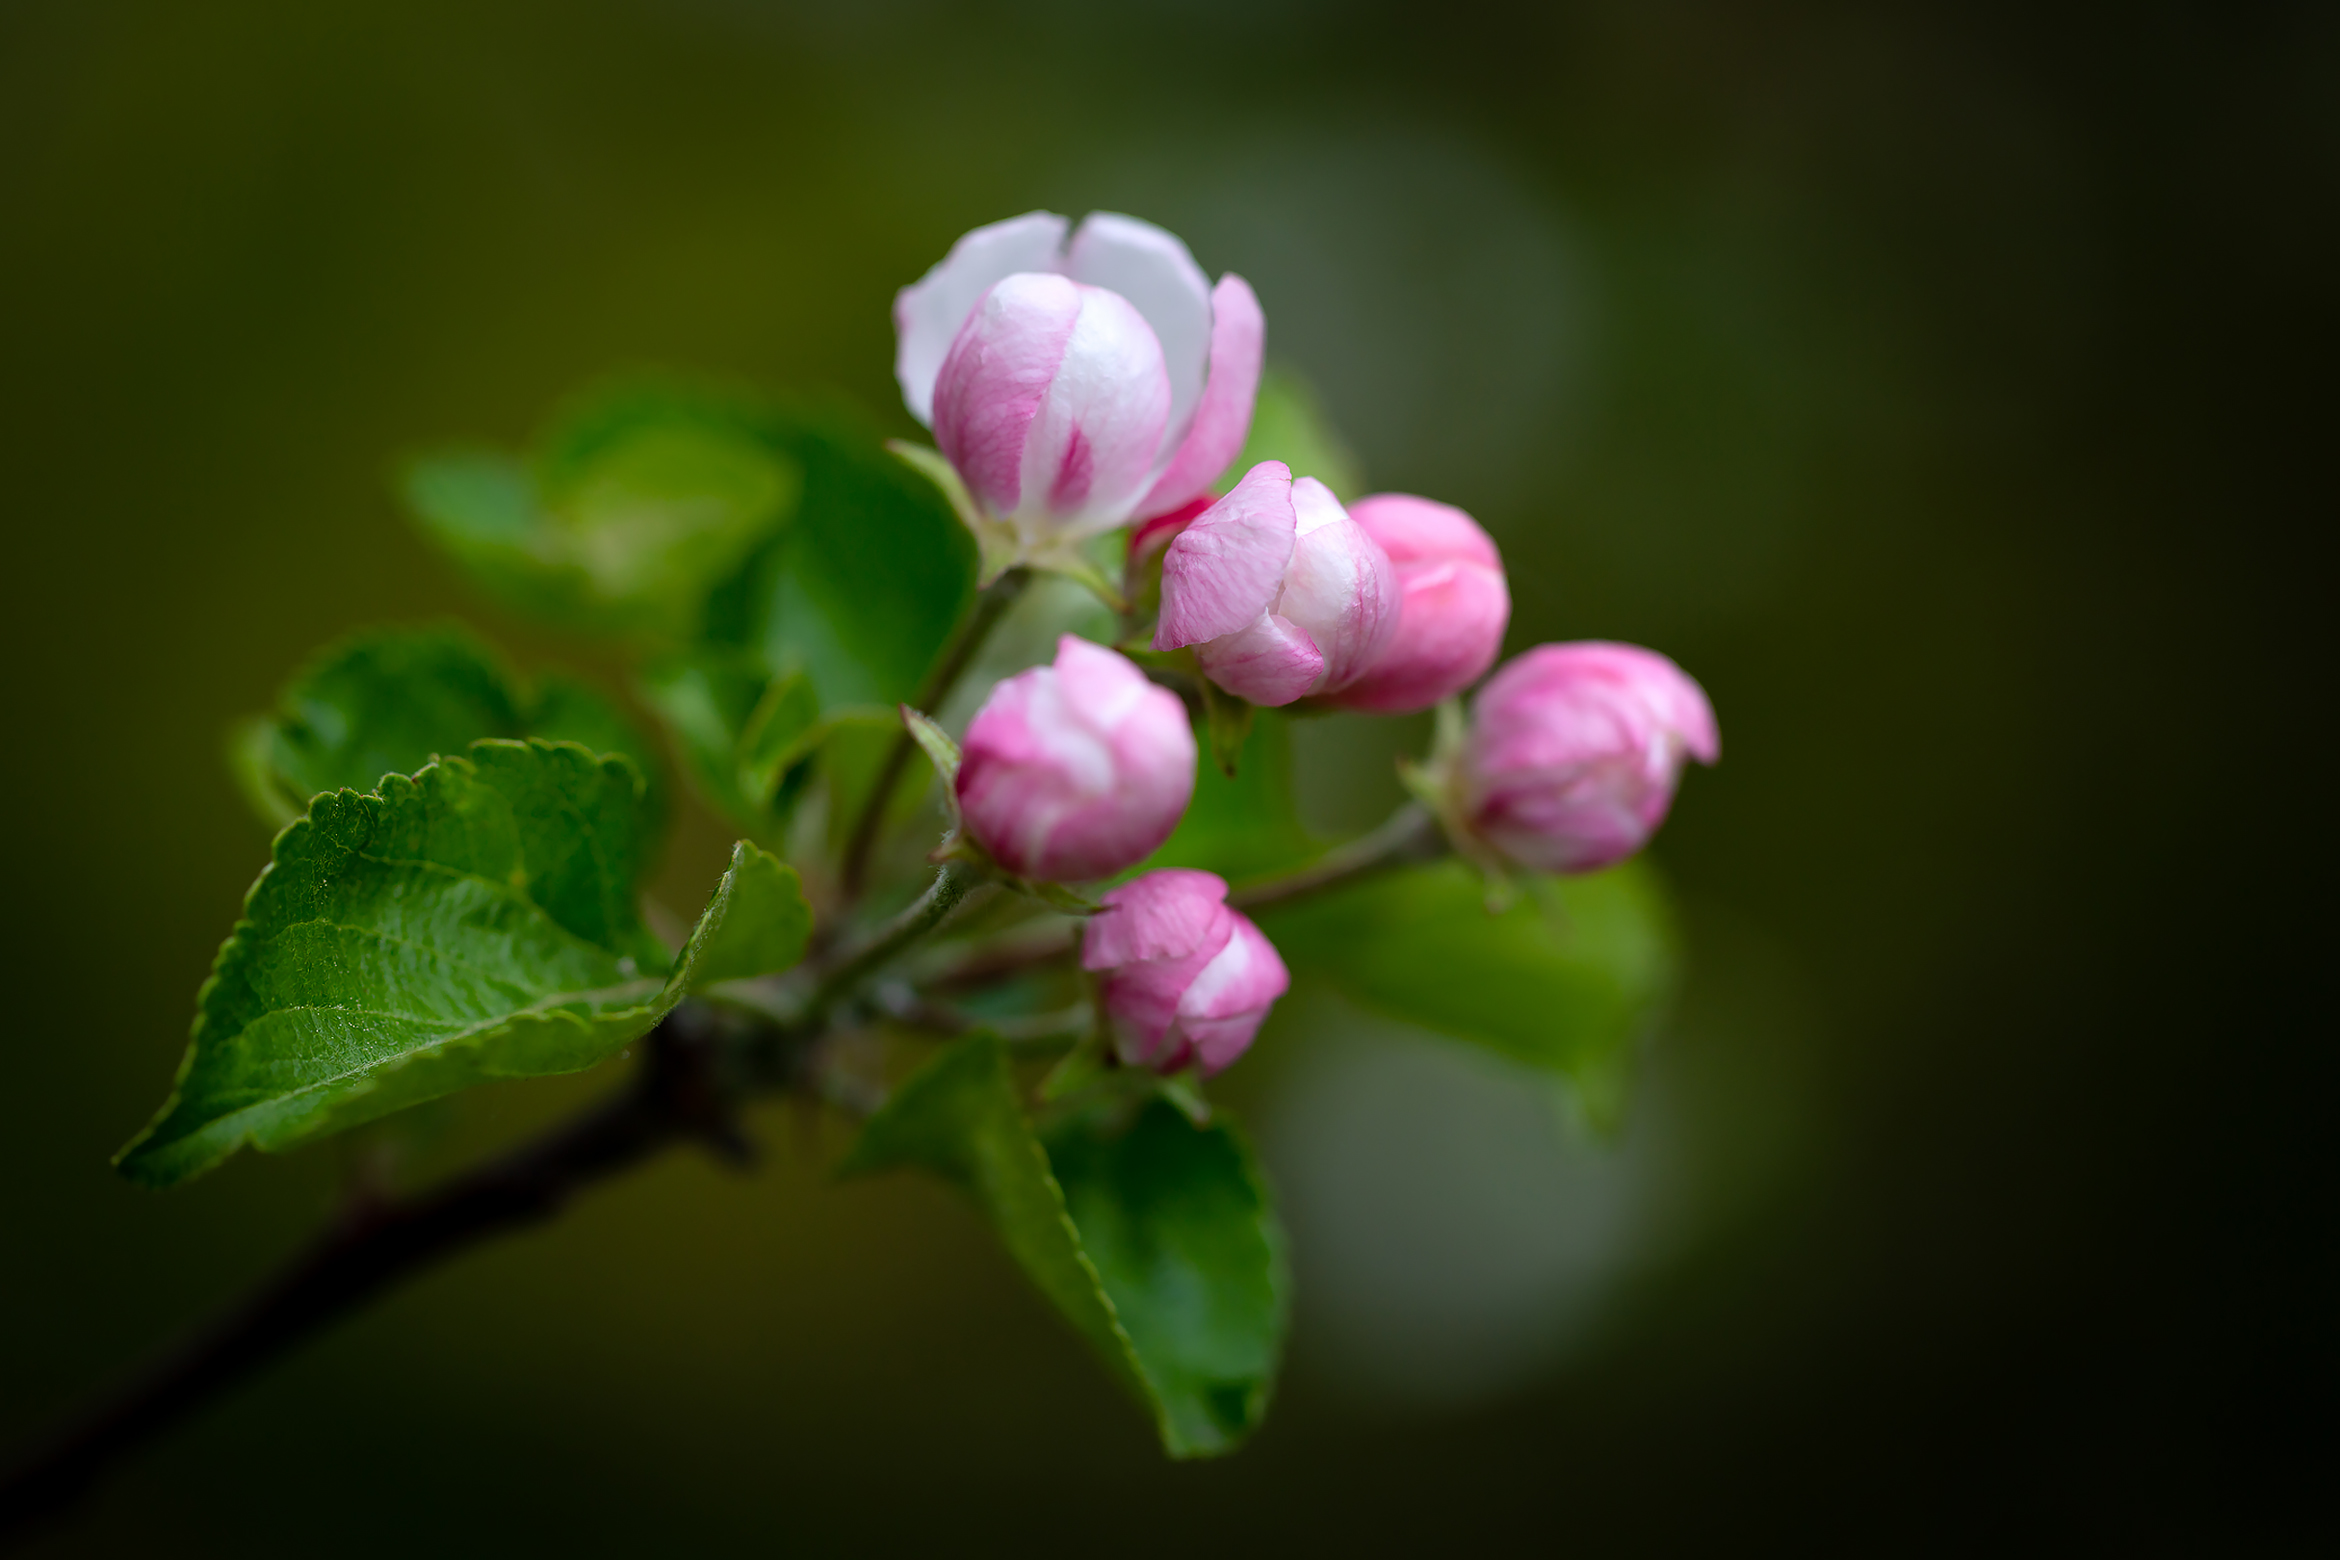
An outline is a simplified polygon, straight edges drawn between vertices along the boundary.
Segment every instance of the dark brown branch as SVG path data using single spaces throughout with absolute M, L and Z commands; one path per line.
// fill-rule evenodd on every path
M 735 1161 L 745 1154 L 717 1068 L 715 1015 L 686 1004 L 648 1039 L 648 1057 L 625 1092 L 495 1161 L 410 1199 L 360 1201 L 275 1280 L 83 1418 L 0 1482 L 0 1546 L 19 1540 L 67 1506 L 114 1463 L 378 1294 L 493 1234 L 549 1220 L 584 1188 L 684 1140 L 697 1139 Z

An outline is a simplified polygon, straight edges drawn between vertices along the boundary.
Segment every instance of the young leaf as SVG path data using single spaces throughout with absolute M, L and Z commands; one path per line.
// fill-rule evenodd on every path
M 489 741 L 407 776 L 385 776 L 377 794 L 329 791 L 281 835 L 199 997 L 194 1032 L 173 1093 L 151 1124 L 116 1157 L 123 1172 L 148 1185 L 171 1185 L 210 1168 L 245 1143 L 275 1151 L 483 1081 L 581 1070 L 645 1033 L 696 985 L 776 968 L 800 955 L 808 917 L 790 870 L 746 846 L 735 857 L 672 980 L 659 978 L 669 960 L 641 925 L 634 904 L 642 850 L 638 777 L 629 762 L 568 743 Z
M 1257 919 L 1295 972 L 1321 972 L 1362 1004 L 1568 1078 L 1595 1124 L 1614 1124 L 1634 1043 L 1648 1027 L 1675 982 L 1676 946 L 1664 893 L 1653 873 L 1639 860 L 1589 876 L 1556 879 L 1493 916 L 1486 909 L 1484 880 L 1463 862 L 1449 860 L 1369 877 L 1345 889 L 1262 908 Z
M 751 978 L 792 968 L 804 955 L 814 920 L 797 871 L 749 841 L 736 841 L 731 863 L 676 963 L 667 985 L 673 1001 L 719 982 Z
M 637 683 L 637 692 L 666 722 L 704 799 L 721 815 L 760 842 L 778 845 L 796 804 L 819 766 L 834 772 L 840 741 L 868 730 L 888 739 L 900 726 L 893 710 L 853 706 L 822 713 L 808 679 L 800 672 L 769 676 L 753 652 L 704 647 L 651 668 Z
M 1199 1129 L 1174 1106 L 1155 1100 L 1129 1125 L 1100 1114 L 1079 1116 L 1050 1133 L 1044 1149 L 1019 1104 L 1003 1041 L 980 1033 L 947 1048 L 911 1078 L 868 1126 L 838 1172 L 854 1176 L 907 1165 L 927 1169 L 965 1188 L 984 1207 L 1016 1262 L 1152 1414 L 1166 1450 L 1178 1458 L 1230 1451 L 1257 1423 L 1267 1403 L 1286 1322 L 1287 1287 L 1281 1234 L 1247 1147 L 1225 1124 Z
M 242 782 L 264 819 L 277 828 L 301 814 L 312 796 L 336 789 L 371 790 L 384 774 L 412 774 L 438 754 L 462 754 L 475 739 L 535 737 L 579 742 L 596 752 L 625 754 L 645 778 L 646 827 L 655 831 L 665 803 L 655 747 L 616 707 L 582 682 L 556 674 L 542 678 L 532 693 L 488 646 L 460 626 L 375 629 L 350 636 L 320 652 L 286 685 L 274 715 L 254 718 L 239 728 L 233 754 Z

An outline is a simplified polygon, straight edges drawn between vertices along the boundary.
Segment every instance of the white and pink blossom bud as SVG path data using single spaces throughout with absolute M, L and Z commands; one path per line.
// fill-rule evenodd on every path
M 966 833 L 1005 870 L 1032 880 L 1085 881 L 1110 876 L 1144 859 L 1169 837 L 1192 797 L 1198 749 L 1184 707 L 1176 696 L 1148 681 L 1131 661 L 1114 651 L 1068 635 L 1061 637 L 1054 665 L 1034 667 L 998 683 L 967 728 L 954 789 Z
M 1711 705 L 1697 683 L 1665 656 L 1633 645 L 1588 641 L 1538 646 L 1500 668 L 1473 701 L 1471 729 L 1459 765 L 1460 803 L 1469 829 L 1512 861 L 1549 872 L 1585 872 L 1612 864 L 1640 850 L 1668 812 L 1685 756 L 1710 765 L 1719 758 L 1719 733 Z
M 1247 917 L 1225 905 L 1228 884 L 1209 872 L 1167 868 L 1149 873 L 1102 896 L 1105 908 L 1085 923 L 1082 967 L 1100 975 L 1101 1001 L 1122 1061 L 1168 1075 L 1197 1065 L 1206 1076 L 1223 1070 L 1247 1049 L 1275 1000 L 1289 988 L 1289 975 L 1275 948 Z
M 1229 273 L 1213 288 L 1178 238 L 1145 222 L 1104 212 L 1086 217 L 1067 245 L 1065 218 L 1037 212 L 969 232 L 921 281 L 901 291 L 896 300 L 897 374 L 910 410 L 928 426 L 984 516 L 1012 529 L 1018 554 L 1032 557 L 1122 525 L 1176 509 L 1205 492 L 1240 449 L 1249 429 L 1260 374 L 1265 324 L 1248 283 Z
M 1391 558 L 1399 591 L 1396 629 L 1362 676 L 1335 694 L 1334 703 L 1383 715 L 1423 710 L 1471 685 L 1493 665 L 1508 623 L 1510 600 L 1501 561 L 1493 540 L 1464 510 L 1405 494 L 1379 494 L 1349 505 L 1348 514 Z
M 1282 462 L 1266 461 L 1254 466 L 1226 496 L 1194 519 L 1169 543 L 1162 567 L 1161 614 L 1153 644 L 1159 651 L 1193 645 L 1201 670 L 1221 687 L 1257 705 L 1281 706 L 1310 695 L 1337 693 L 1359 678 L 1382 650 L 1397 626 L 1397 579 L 1388 555 L 1342 508 L 1329 489 L 1313 478 L 1294 479 Z

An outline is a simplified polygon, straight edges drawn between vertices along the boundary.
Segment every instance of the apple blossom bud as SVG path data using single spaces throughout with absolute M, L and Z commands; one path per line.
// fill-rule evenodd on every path
M 1087 921 L 1083 934 L 1082 967 L 1101 976 L 1101 1000 L 1123 1062 L 1169 1075 L 1197 1065 L 1207 1075 L 1222 1071 L 1247 1049 L 1274 1001 L 1289 988 L 1289 975 L 1274 947 L 1248 918 L 1224 904 L 1229 886 L 1213 873 L 1167 868 L 1149 873 L 1103 895 L 1104 909 Z
M 1148 681 L 1131 661 L 1114 651 L 1068 635 L 1061 637 L 1054 665 L 1032 668 L 998 683 L 968 726 L 955 788 L 964 827 L 973 840 L 1007 871 L 1033 880 L 1084 881 L 1109 876 L 1141 861 L 1169 837 L 1193 795 L 1198 750 L 1184 707 L 1176 696 Z
M 1342 508 L 1329 489 L 1313 478 L 1293 479 L 1282 462 L 1266 461 L 1254 466 L 1226 496 L 1187 525 L 1168 545 L 1162 571 L 1162 609 L 1153 645 L 1162 651 L 1192 645 L 1203 672 L 1222 688 L 1260 706 L 1281 706 L 1308 695 L 1337 693 L 1363 674 L 1397 627 L 1397 579 L 1387 554 Z
M 1501 561 L 1493 540 L 1467 513 L 1451 506 L 1404 494 L 1380 494 L 1350 504 L 1348 514 L 1390 556 L 1399 588 L 1396 631 L 1362 676 L 1336 694 L 1333 701 L 1348 708 L 1385 714 L 1409 713 L 1429 707 L 1471 685 L 1494 663 L 1509 618 L 1510 600 Z
M 987 518 L 1010 526 L 1025 556 L 1177 509 L 1203 493 L 1240 449 L 1249 427 L 1261 369 L 1264 325 L 1249 284 L 1230 273 L 1212 288 L 1179 239 L 1149 224 L 1102 212 L 1087 217 L 1067 245 L 1064 217 L 1033 213 L 967 233 L 926 277 L 896 297 L 897 375 L 911 411 L 934 428 L 938 444 Z
M 1539 646 L 1507 663 L 1478 693 L 1460 767 L 1461 804 L 1471 830 L 1501 853 L 1528 867 L 1555 872 L 1585 872 L 1615 863 L 1639 849 L 1667 815 L 1685 755 L 1710 765 L 1719 758 L 1719 732 L 1704 691 L 1671 660 L 1650 650 L 1623 644 L 1587 641 Z

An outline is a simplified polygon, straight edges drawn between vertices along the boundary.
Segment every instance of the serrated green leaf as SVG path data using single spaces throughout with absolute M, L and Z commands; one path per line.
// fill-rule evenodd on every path
M 1232 775 L 1206 757 L 1199 762 L 1195 793 L 1175 832 L 1137 871 L 1179 866 L 1212 871 L 1234 883 L 1287 869 L 1313 857 L 1320 849 L 1300 820 L 1294 785 L 1289 718 L 1272 709 L 1255 709 Z M 1206 727 L 1197 731 L 1198 749 L 1208 755 L 1214 734 Z
M 689 944 L 696 954 L 664 980 L 668 958 L 639 922 L 635 896 L 643 852 L 638 775 L 629 761 L 569 743 L 487 740 L 407 776 L 385 776 L 379 792 L 329 791 L 281 835 L 201 993 L 192 1038 L 171 1098 L 116 1160 L 126 1174 L 149 1185 L 171 1185 L 208 1169 L 244 1144 L 277 1151 L 483 1081 L 581 1070 L 645 1033 L 698 983 L 737 976 L 803 943 L 787 901 L 795 875 L 758 852 L 736 858 Z
M 300 815 L 312 796 L 336 789 L 371 790 L 384 774 L 412 774 L 437 754 L 462 754 L 475 739 L 536 737 L 579 742 L 599 753 L 623 753 L 644 777 L 645 830 L 654 833 L 664 815 L 664 787 L 654 745 L 617 707 L 584 683 L 560 674 L 546 675 L 532 691 L 486 644 L 459 626 L 369 629 L 320 650 L 284 688 L 275 713 L 242 723 L 231 740 L 231 760 L 256 810 L 275 828 Z
M 1346 888 L 1260 909 L 1256 917 L 1294 972 L 1324 974 L 1359 1003 L 1448 1036 L 1473 1042 L 1570 1080 L 1595 1125 L 1614 1124 L 1634 1043 L 1648 1028 L 1675 984 L 1678 959 L 1670 912 L 1657 876 L 1638 859 L 1594 875 L 1555 879 L 1492 916 L 1485 907 L 1485 883 L 1460 861 L 1449 860 L 1370 876 Z
M 1274 364 L 1263 374 L 1251 426 L 1241 453 L 1214 486 L 1223 495 L 1257 462 L 1270 459 L 1283 461 L 1296 477 L 1313 475 L 1345 502 L 1365 496 L 1363 471 L 1351 448 L 1334 427 L 1313 387 L 1295 369 Z
M 870 1122 L 838 1171 L 850 1176 L 915 1165 L 969 1190 L 990 1217 L 1012 1257 L 1151 1414 L 1172 1456 L 1212 1455 L 1232 1449 L 1259 1421 L 1271 1389 L 1288 1308 L 1282 1238 L 1249 1150 L 1226 1124 L 1197 1128 L 1173 1106 L 1155 1101 L 1130 1124 L 1101 1113 L 1080 1116 L 1051 1131 L 1044 1148 L 1018 1101 L 1005 1044 L 981 1033 L 949 1046 L 920 1070 Z

